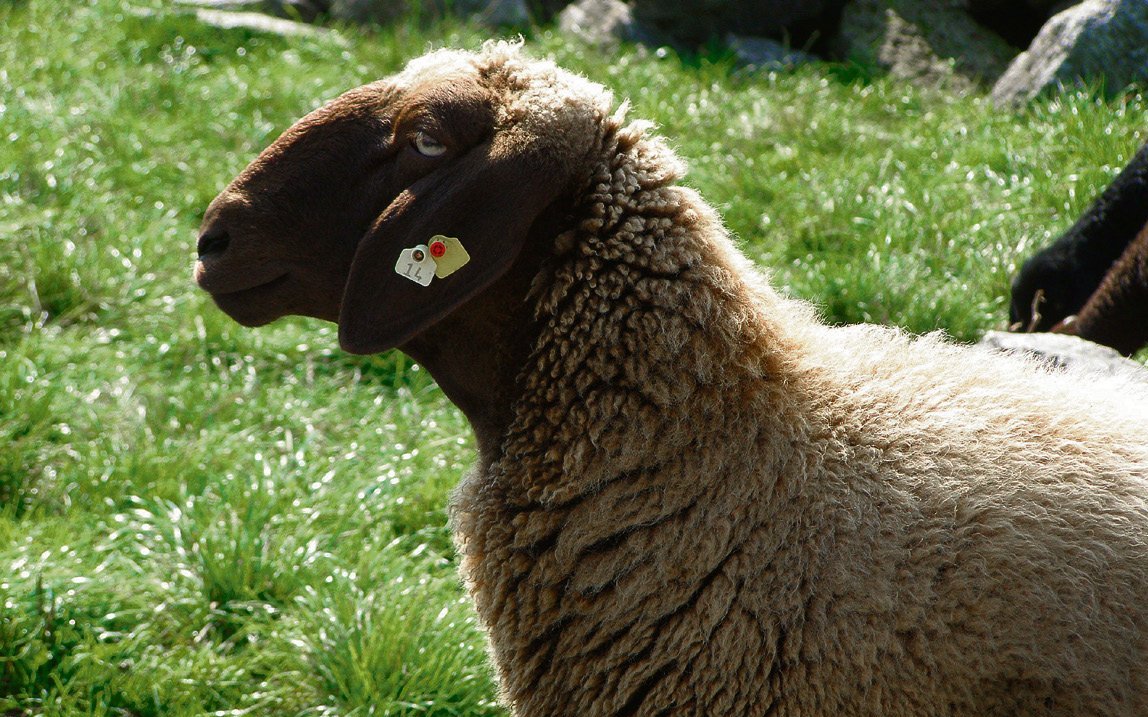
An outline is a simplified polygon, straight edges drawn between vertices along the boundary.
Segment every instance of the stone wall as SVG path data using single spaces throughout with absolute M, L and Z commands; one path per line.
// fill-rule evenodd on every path
M 253 23 L 250 13 L 257 12 L 300 23 L 346 22 L 387 23 L 412 15 L 431 20 L 452 12 L 492 27 L 524 28 L 532 24 L 550 23 L 599 47 L 621 42 L 671 46 L 685 54 L 722 42 L 747 66 L 774 68 L 818 60 L 848 61 L 879 69 L 914 82 L 955 88 L 990 87 L 996 103 L 1013 106 L 1062 87 L 1080 84 L 1104 88 L 1110 95 L 1148 83 L 1148 0 L 576 0 L 250 0 L 177 0 L 196 7 L 203 20 L 222 24 Z M 289 25 L 274 25 L 287 33 Z M 241 20 L 226 13 L 244 14 Z

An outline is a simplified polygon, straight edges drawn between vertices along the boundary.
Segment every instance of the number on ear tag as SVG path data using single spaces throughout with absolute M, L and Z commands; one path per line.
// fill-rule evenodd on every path
M 470 256 L 458 239 L 441 235 L 437 235 L 431 238 L 430 251 L 436 266 L 434 275 L 440 278 L 445 278 L 459 269 L 470 261 Z
M 430 284 L 435 275 L 436 269 L 436 264 L 426 245 L 419 245 L 415 247 L 402 250 L 395 266 L 395 272 L 425 287 Z

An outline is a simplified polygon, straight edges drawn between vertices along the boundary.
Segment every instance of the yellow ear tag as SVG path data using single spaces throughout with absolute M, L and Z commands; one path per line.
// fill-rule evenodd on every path
M 435 235 L 428 244 L 429 252 L 436 266 L 434 275 L 440 279 L 445 278 L 467 264 L 470 260 L 470 256 L 457 238 L 448 237 L 441 235 Z

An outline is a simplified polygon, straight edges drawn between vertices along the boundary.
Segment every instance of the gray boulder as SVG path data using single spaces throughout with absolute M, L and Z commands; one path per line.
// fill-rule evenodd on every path
M 558 26 L 563 33 L 576 36 L 589 43 L 601 47 L 610 47 L 620 42 L 632 42 L 650 46 L 674 45 L 674 40 L 636 19 L 631 6 L 621 0 L 580 0 L 565 8 L 559 15 Z M 730 33 L 724 39 L 726 45 L 733 53 L 740 65 L 748 71 L 784 69 L 820 59 L 814 55 L 790 48 L 784 43 L 767 38 L 742 36 Z
M 981 341 L 983 345 L 1000 351 L 1032 357 L 1054 368 L 1119 376 L 1148 383 L 1148 370 L 1143 365 L 1125 358 L 1113 349 L 1070 335 L 1046 333 L 1018 333 L 991 331 L 985 334 Z
M 202 10 L 225 12 L 241 12 L 262 13 L 288 19 L 309 22 L 315 20 L 318 15 L 327 11 L 330 6 L 330 0 L 180 0 L 180 4 L 195 7 Z
M 991 97 L 999 105 L 1014 105 L 1023 103 L 1051 89 L 1102 80 L 1109 93 L 1115 93 L 1134 82 L 1148 82 L 1148 0 L 1086 0 L 1054 16 L 1045 24 L 1027 51 L 1020 54 L 994 86 Z
M 331 30 L 281 17 L 273 17 L 261 12 L 235 11 L 201 8 L 196 10 L 196 18 L 204 24 L 223 29 L 243 28 L 252 31 L 289 37 L 331 35 Z
M 841 38 L 837 54 L 852 59 L 865 66 L 875 65 L 884 69 L 894 76 L 923 86 L 967 89 L 984 83 L 989 86 L 1003 73 L 1017 53 L 1016 49 L 974 20 L 968 13 L 963 0 L 852 0 L 845 9 L 841 26 Z
M 664 40 L 650 28 L 635 20 L 632 8 L 621 0 L 579 0 L 562 10 L 558 17 L 558 27 L 563 33 L 581 38 L 583 41 L 599 47 L 611 46 L 621 42 L 631 42 L 652 45 L 664 44 Z

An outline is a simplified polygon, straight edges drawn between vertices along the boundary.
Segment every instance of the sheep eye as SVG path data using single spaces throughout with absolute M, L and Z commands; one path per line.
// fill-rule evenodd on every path
M 417 152 L 426 157 L 436 157 L 440 156 L 446 152 L 447 147 L 427 134 L 420 131 L 415 134 L 413 141 L 413 145 Z

